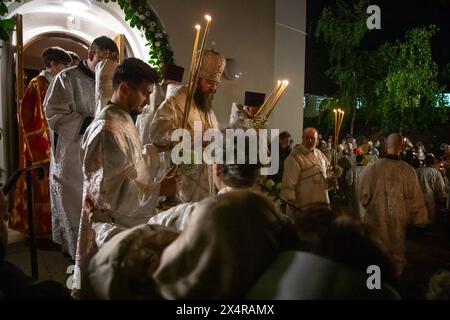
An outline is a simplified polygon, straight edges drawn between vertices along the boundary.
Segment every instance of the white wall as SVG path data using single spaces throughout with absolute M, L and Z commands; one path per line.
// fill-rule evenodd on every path
M 288 130 L 296 142 L 300 142 L 303 128 L 303 106 L 306 38 L 305 32 L 306 28 L 306 0 L 276 0 L 275 53 L 274 73 L 275 79 L 288 79 L 290 83 L 282 98 L 278 103 L 272 118 L 271 127 L 283 130 Z
M 89 10 L 85 12 L 77 13 L 64 8 L 63 1 L 55 0 L 34 0 L 8 3 L 8 18 L 18 13 L 23 15 L 23 38 L 24 44 L 37 35 L 45 33 L 58 31 L 75 35 L 89 42 L 101 35 L 106 35 L 112 38 L 119 33 L 125 34 L 128 40 L 127 44 L 133 55 L 147 61 L 149 55 L 143 38 L 138 30 L 131 29 L 124 19 L 124 14 L 116 2 L 105 4 L 97 2 L 92 3 Z M 0 127 L 5 131 L 5 135 L 0 142 L 0 167 L 8 169 L 7 175 L 11 173 L 11 169 L 15 167 L 15 155 L 17 142 L 15 134 L 16 130 L 11 123 L 16 121 L 15 116 L 15 107 L 11 100 L 12 90 L 5 89 L 11 85 L 13 59 L 6 60 L 6 54 L 13 50 L 7 50 L 3 47 L 0 59 L 0 89 L 0 106 Z M 67 17 L 72 14 L 79 23 L 75 29 L 67 24 Z M 13 38 L 12 43 L 16 43 Z
M 242 74 L 241 78 L 233 81 L 223 79 L 215 97 L 214 109 L 221 123 L 228 124 L 229 116 L 232 102 L 243 102 L 245 90 L 269 93 L 274 84 L 274 74 L 275 0 L 191 0 L 187 1 L 171 0 L 150 0 L 149 2 L 162 21 L 168 34 L 171 46 L 175 53 L 175 63 L 185 67 L 184 81 L 188 76 L 195 33 L 194 26 L 196 22 L 205 25 L 203 14 L 208 13 L 213 17 L 207 47 L 213 47 L 227 58 L 234 58 L 240 66 Z
M 297 142 L 300 138 L 303 122 L 303 113 L 302 106 L 304 81 L 305 36 L 303 32 L 306 22 L 306 0 L 148 0 L 162 21 L 167 32 L 171 46 L 175 53 L 175 62 L 187 68 L 183 79 L 187 80 L 195 34 L 194 27 L 195 23 L 204 24 L 203 14 L 210 13 L 213 19 L 207 47 L 213 47 L 227 58 L 233 58 L 240 66 L 241 78 L 237 80 L 223 80 L 215 98 L 215 110 L 220 122 L 224 125 L 228 124 L 229 116 L 232 102 L 243 102 L 245 90 L 270 93 L 277 79 L 284 78 L 289 79 L 290 83 L 273 116 L 270 126 L 282 130 L 289 130 Z M 105 4 L 96 2 L 91 8 L 94 13 L 80 15 L 82 19 L 87 19 L 94 15 L 97 22 L 105 23 L 117 32 L 124 32 L 125 22 L 113 19 L 124 17 L 116 3 Z M 61 3 L 53 0 L 36 0 L 10 4 L 10 14 L 22 11 L 32 10 L 36 7 L 40 13 L 46 15 L 47 21 L 51 20 Z M 57 30 L 37 28 L 38 16 L 33 12 L 33 17 L 25 20 L 25 41 L 37 32 L 65 30 L 65 26 L 52 28 Z M 147 47 L 135 48 L 140 40 L 140 33 L 134 30 L 129 35 L 136 56 L 145 58 L 146 52 L 141 52 Z M 93 37 L 97 32 L 105 33 L 104 29 L 98 27 L 92 23 L 81 23 L 83 31 Z M 106 20 L 99 7 L 107 11 L 116 24 Z M 0 147 L 0 165 L 4 165 L 3 160 L 3 151 Z M 4 122 L 4 113 L 0 113 Z

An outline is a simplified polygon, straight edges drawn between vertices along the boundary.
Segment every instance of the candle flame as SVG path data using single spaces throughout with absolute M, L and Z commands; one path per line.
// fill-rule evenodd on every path
M 195 29 L 200 30 L 201 28 L 201 27 L 198 23 L 196 26 L 195 24 Z
M 206 13 L 205 18 L 207 21 L 211 21 L 211 19 L 212 19 L 210 15 L 207 14 Z

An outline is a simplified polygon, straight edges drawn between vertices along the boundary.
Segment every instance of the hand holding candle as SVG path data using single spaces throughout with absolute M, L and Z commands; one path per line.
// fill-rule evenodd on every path
M 272 91 L 268 97 L 263 103 L 256 114 L 256 116 L 259 116 L 263 111 L 267 105 L 268 101 L 272 98 L 276 91 L 277 93 L 279 89 L 282 84 L 282 81 L 278 80 L 277 83 L 277 84 L 273 89 Z
M 197 57 L 198 43 L 200 34 L 201 26 L 197 24 L 195 27 L 196 31 L 196 35 L 195 39 L 194 44 L 190 69 L 189 80 L 189 85 L 191 85 L 192 78 L 195 72 L 195 68 Z
M 345 113 L 343 110 L 339 109 L 333 109 L 334 115 L 334 140 L 335 140 L 334 144 L 335 148 L 337 148 L 339 137 L 340 132 L 343 121 L 343 120 Z
M 268 118 L 272 112 L 283 94 L 285 90 L 289 84 L 289 81 L 287 80 L 283 80 L 282 83 L 282 85 L 271 106 L 267 115 L 266 114 L 266 118 Z

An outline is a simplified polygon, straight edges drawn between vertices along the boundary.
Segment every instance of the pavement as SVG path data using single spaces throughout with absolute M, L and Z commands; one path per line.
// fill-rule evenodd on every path
M 38 268 L 39 276 L 38 280 L 53 280 L 63 284 L 66 282 L 66 271 L 71 262 L 64 257 L 58 245 L 54 244 L 50 239 L 38 239 Z M 31 277 L 30 248 L 28 245 L 26 237 L 22 234 L 13 230 L 9 230 L 9 238 L 6 257 L 5 260 L 15 265 L 23 270 L 27 275 Z

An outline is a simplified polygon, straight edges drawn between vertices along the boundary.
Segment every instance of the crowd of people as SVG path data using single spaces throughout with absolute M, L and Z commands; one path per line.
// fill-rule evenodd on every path
M 408 148 L 408 140 L 397 133 L 390 134 L 382 144 L 363 139 L 359 144 L 349 136 L 335 148 L 333 139 L 322 140 L 315 128 L 304 129 L 301 144 L 294 145 L 290 134 L 284 130 L 279 136 L 279 155 L 279 170 L 274 176 L 260 177 L 261 164 L 250 161 L 252 151 L 248 147 L 240 148 L 236 137 L 227 138 L 219 149 L 226 159 L 230 144 L 235 156 L 243 155 L 244 163 L 201 163 L 188 167 L 172 165 L 171 154 L 177 142 L 171 138 L 176 129 L 186 129 L 194 137 L 198 122 L 202 131 L 224 128 L 257 129 L 254 119 L 265 98 L 264 93 L 246 91 L 243 104 L 233 103 L 229 123 L 220 124 L 214 113 L 214 100 L 225 66 L 225 58 L 213 49 L 205 51 L 193 92 L 189 92 L 189 85 L 182 85 L 183 67 L 166 65 L 161 82 L 156 71 L 136 57 L 118 61 L 118 49 L 114 41 L 101 36 L 91 43 L 86 58 L 73 65 L 71 56 L 61 48 L 52 47 L 42 52 L 46 70 L 28 86 L 19 115 L 20 170 L 30 166 L 44 166 L 48 175 L 34 185 L 36 203 L 26 203 L 26 188 L 23 180 L 15 186 L 8 213 L 5 196 L 1 193 L 1 298 L 29 298 L 32 291 L 38 299 L 43 291 L 50 297 L 66 298 L 64 290 L 55 283 L 48 291 L 22 280 L 18 290 L 10 280 L 6 286 L 3 281 L 11 272 L 11 268 L 4 260 L 7 244 L 7 220 L 16 229 L 27 232 L 26 207 L 33 204 L 41 236 L 49 233 L 75 267 L 71 290 L 75 299 L 205 299 L 268 298 L 257 288 L 259 282 L 278 270 L 274 267 L 289 251 L 296 256 L 291 286 L 301 286 L 306 275 L 300 272 L 302 263 L 321 264 L 340 269 L 343 279 L 359 279 L 372 264 L 382 269 L 382 292 L 352 290 L 367 280 L 346 281 L 332 297 L 326 295 L 327 289 L 320 285 L 328 275 L 319 273 L 312 277 L 317 281 L 316 298 L 399 298 L 396 290 L 406 264 L 405 249 L 405 234 L 408 224 L 424 227 L 433 223 L 436 215 L 448 209 L 450 146 L 446 147 L 438 161 L 419 143 L 416 149 Z M 267 178 L 280 185 L 279 203 L 266 194 L 261 186 Z M 348 206 L 345 215 L 332 207 L 338 193 Z M 311 297 L 294 291 L 286 297 L 290 299 Z M 186 99 L 192 99 L 191 111 L 185 115 Z

